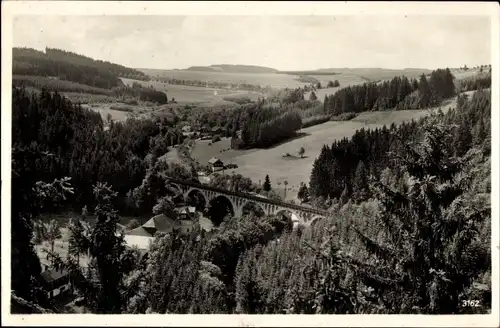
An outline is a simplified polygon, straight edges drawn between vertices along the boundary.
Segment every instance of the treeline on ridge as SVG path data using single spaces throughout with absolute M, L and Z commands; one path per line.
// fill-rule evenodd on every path
M 324 97 L 324 111 L 336 115 L 347 112 L 357 112 L 378 110 L 401 109 L 411 109 L 426 108 L 438 104 L 441 100 L 452 97 L 455 93 L 455 87 L 454 78 L 449 69 L 439 69 L 432 72 L 429 79 L 422 73 L 419 80 L 413 79 L 409 80 L 406 76 L 398 77 L 377 83 L 372 82 L 346 87 L 339 90 L 333 95 Z
M 136 82 L 130 87 L 122 84 L 118 86 L 108 89 L 100 88 L 66 80 L 62 80 L 39 76 L 32 76 L 14 75 L 12 81 L 14 87 L 31 87 L 40 90 L 44 89 L 48 91 L 66 93 L 70 93 L 72 92 L 96 95 L 103 95 L 117 98 L 117 100 L 125 101 L 131 98 L 137 100 L 148 101 L 163 104 L 168 103 L 168 98 L 165 92 L 156 90 L 151 87 L 147 88 Z
M 182 85 L 191 86 L 212 88 L 229 89 L 236 89 L 249 91 L 262 92 L 266 92 L 270 90 L 270 86 L 262 86 L 257 84 L 243 83 L 220 82 L 216 81 L 211 81 L 191 80 L 174 78 L 162 77 L 157 76 L 152 79 L 159 82 L 164 83 L 175 85 Z
M 367 189 L 369 175 L 373 176 L 377 179 L 387 178 L 388 169 L 396 176 L 391 177 L 397 182 L 401 178 L 399 169 L 390 159 L 389 153 L 401 153 L 404 149 L 404 143 L 410 141 L 417 142 L 421 136 L 420 127 L 427 118 L 423 118 L 419 121 L 406 122 L 398 126 L 393 124 L 389 127 L 378 128 L 370 130 L 363 129 L 356 131 L 352 138 L 333 142 L 331 146 L 325 145 L 313 165 L 310 180 L 310 193 L 314 198 L 331 199 L 341 199 L 345 201 L 350 198 L 358 200 L 367 200 L 370 196 Z M 482 148 L 487 155 L 491 150 L 491 118 L 490 114 L 491 102 L 490 92 L 480 90 L 475 92 L 470 100 L 466 95 L 459 95 L 456 110 L 451 110 L 443 115 L 443 120 L 457 125 L 451 140 L 449 152 L 455 156 L 463 156 L 467 150 L 474 146 Z
M 29 48 L 13 48 L 13 75 L 22 75 L 52 77 L 56 77 L 62 80 L 66 80 L 76 82 L 98 88 L 109 89 L 123 84 L 118 77 L 126 77 L 141 80 L 149 80 L 148 76 L 139 71 L 116 64 L 99 60 L 95 60 L 91 58 L 71 52 L 58 49 L 46 48 L 44 52 Z

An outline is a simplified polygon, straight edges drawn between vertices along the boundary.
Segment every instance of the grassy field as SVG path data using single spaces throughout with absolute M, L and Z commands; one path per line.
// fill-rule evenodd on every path
M 270 86 L 276 88 L 295 88 L 309 83 L 298 82 L 298 74 L 302 72 L 290 72 L 290 74 L 280 73 L 228 73 L 204 71 L 163 70 L 154 69 L 138 69 L 153 77 L 163 77 L 190 80 L 226 82 L 227 83 L 242 83 L 257 84 L 263 86 Z M 419 69 L 413 69 L 395 70 L 375 68 L 358 68 L 354 69 L 340 68 L 328 70 L 328 71 L 338 73 L 329 75 L 327 71 L 320 71 L 317 75 L 312 71 L 303 73 L 318 80 L 325 85 L 330 80 L 339 80 L 341 86 L 345 86 L 370 81 L 389 79 L 395 76 L 405 75 L 409 77 L 417 77 L 423 72 L 427 74 L 431 70 Z
M 249 73 L 229 73 L 198 71 L 166 70 L 140 69 L 153 77 L 164 77 L 188 80 L 208 81 L 214 81 L 222 83 L 242 83 L 257 84 L 263 86 L 270 86 L 274 88 L 295 88 L 311 84 L 298 81 L 299 76 L 290 74 L 272 73 L 257 74 Z M 373 69 L 338 69 L 339 74 L 321 74 L 317 75 L 311 74 L 308 76 L 317 80 L 325 87 L 329 81 L 338 80 L 341 88 L 351 85 L 355 85 L 364 83 L 368 81 L 376 81 L 384 79 L 389 79 L 395 76 L 405 75 L 409 77 L 416 77 L 427 70 L 395 70 Z M 153 82 L 153 86 L 158 89 L 162 89 L 167 88 L 169 99 L 174 96 L 177 101 L 186 102 L 212 102 L 221 101 L 221 97 L 215 96 L 213 92 L 217 91 L 219 96 L 223 96 L 224 90 L 218 90 L 207 88 L 194 87 L 175 85 Z M 334 94 L 340 87 L 320 89 L 315 92 L 319 100 L 323 100 L 325 95 Z M 305 97 L 308 99 L 310 93 L 306 93 Z M 250 96 L 256 96 L 259 95 L 255 93 Z
M 128 111 L 112 109 L 115 106 L 119 107 L 124 105 L 117 103 L 95 103 L 91 105 L 82 105 L 83 108 L 87 108 L 100 113 L 103 120 L 106 121 L 108 113 L 110 114 L 113 121 L 124 121 L 128 118 L 136 115 L 137 114 L 141 113 L 141 109 L 137 106 L 134 106 L 135 108 Z
M 419 118 L 429 114 L 433 110 L 416 110 L 373 112 L 362 113 L 352 120 L 343 122 L 328 122 L 300 130 L 302 136 L 271 148 L 267 149 L 237 150 L 227 150 L 230 142 L 227 138 L 209 146 L 209 141 L 197 141 L 196 145 L 192 152 L 192 158 L 204 164 L 213 156 L 220 158 L 225 164 L 232 163 L 237 164 L 238 168 L 227 172 L 239 173 L 250 178 L 255 182 L 264 181 L 265 176 L 269 175 L 272 185 L 276 188 L 278 182 L 289 181 L 287 199 L 295 199 L 298 188 L 301 182 L 308 183 L 313 163 L 324 144 L 330 144 L 335 140 L 350 137 L 360 128 L 374 128 Z M 301 146 L 305 148 L 305 158 L 297 157 L 283 158 L 282 155 L 287 154 L 296 155 Z M 457 104 L 454 98 L 441 107 L 444 112 Z
M 248 97 L 252 100 L 256 100 L 261 94 L 257 92 L 253 92 L 240 90 L 233 90 L 213 88 L 198 87 L 194 86 L 176 85 L 169 84 L 158 82 L 147 82 L 122 78 L 122 81 L 127 85 L 131 85 L 134 81 L 144 86 L 149 87 L 151 86 L 157 90 L 166 92 L 169 99 L 175 98 L 176 102 L 183 104 L 197 104 L 208 107 L 222 105 L 233 104 L 235 103 L 222 99 L 226 97 L 233 97 L 244 96 Z
M 244 83 L 265 86 L 270 86 L 274 88 L 286 88 L 284 87 L 294 88 L 308 84 L 297 81 L 298 76 L 285 74 L 263 73 L 222 73 L 218 72 L 196 71 L 166 70 L 142 69 L 140 70 L 153 77 L 162 77 L 189 80 L 207 81 L 208 82 L 213 81 L 223 83 Z

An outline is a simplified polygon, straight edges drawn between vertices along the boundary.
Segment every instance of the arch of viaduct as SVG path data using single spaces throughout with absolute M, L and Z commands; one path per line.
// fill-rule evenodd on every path
M 287 211 L 291 213 L 294 221 L 305 226 L 312 224 L 317 219 L 328 217 L 328 212 L 323 210 L 316 209 L 259 197 L 254 195 L 230 191 L 190 182 L 183 181 L 169 178 L 170 182 L 177 187 L 181 191 L 184 198 L 187 202 L 188 197 L 192 192 L 197 191 L 201 193 L 205 200 L 205 204 L 209 204 L 214 199 L 218 197 L 223 197 L 228 200 L 232 207 L 234 216 L 240 218 L 243 214 L 243 208 L 250 203 L 254 203 L 261 207 L 266 215 L 275 215 L 281 212 Z

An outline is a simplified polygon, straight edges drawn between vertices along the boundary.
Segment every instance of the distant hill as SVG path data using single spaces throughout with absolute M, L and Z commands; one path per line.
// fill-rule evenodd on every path
M 260 66 L 248 65 L 238 65 L 218 64 L 220 65 L 200 66 L 191 66 L 183 71 L 207 71 L 211 72 L 234 73 L 255 73 L 259 74 L 272 73 L 276 73 L 279 71 L 272 68 Z
M 109 89 L 121 85 L 120 77 L 134 78 L 140 80 L 147 80 L 150 78 L 145 74 L 137 70 L 105 61 L 95 59 L 71 52 L 52 48 L 46 48 L 45 52 L 30 48 L 13 48 L 13 75 L 24 76 L 40 76 L 75 82 L 97 88 Z
M 392 78 L 395 76 L 400 76 L 404 75 L 408 77 L 417 77 L 423 74 L 428 75 L 433 71 L 429 69 L 413 68 L 396 69 L 376 68 L 330 68 L 328 69 L 323 69 L 317 70 L 323 72 L 336 72 L 342 74 L 353 74 L 364 77 L 369 80 L 373 81 L 378 80 L 383 80 Z
M 281 74 L 304 75 L 336 75 L 343 74 L 356 75 L 361 77 L 367 81 L 375 81 L 389 79 L 393 78 L 395 76 L 400 76 L 404 75 L 410 78 L 416 78 L 422 74 L 429 75 L 432 71 L 428 69 L 413 68 L 397 69 L 375 68 L 324 68 L 322 69 L 303 71 L 280 71 Z

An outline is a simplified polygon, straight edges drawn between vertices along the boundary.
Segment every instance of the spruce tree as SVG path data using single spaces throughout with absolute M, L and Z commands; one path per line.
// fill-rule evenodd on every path
M 428 107 L 431 103 L 431 99 L 432 95 L 431 93 L 431 89 L 426 77 L 423 73 L 420 78 L 419 85 L 418 84 L 419 96 L 419 106 L 420 108 L 424 108 Z
M 50 183 L 38 181 L 35 169 L 32 164 L 43 159 L 50 161 L 54 159 L 54 155 L 40 150 L 35 141 L 29 147 L 14 144 L 12 148 L 12 184 L 11 197 L 12 201 L 11 210 L 11 288 L 13 294 L 27 301 L 44 306 L 48 305 L 45 293 L 38 282 L 40 281 L 41 265 L 33 243 L 33 220 L 53 203 L 58 203 L 65 200 L 68 194 L 73 193 L 73 189 L 69 183 L 69 178 L 57 179 Z M 19 95 L 13 94 L 13 101 Z
M 357 166 L 353 182 L 353 188 L 354 198 L 358 201 L 362 201 L 366 199 L 368 195 L 367 191 L 368 185 L 368 177 L 365 166 L 363 162 L 364 161 L 360 161 Z
M 309 199 L 309 192 L 307 187 L 305 183 L 302 182 L 299 189 L 297 196 L 301 201 L 302 202 L 307 202 Z
M 349 200 L 349 191 L 348 186 L 346 183 L 345 186 L 340 197 L 340 204 L 346 204 Z
M 489 214 L 489 207 L 480 196 L 468 193 L 467 189 L 470 182 L 470 175 L 458 172 L 469 172 L 472 159 L 477 157 L 455 158 L 451 152 L 452 127 L 442 124 L 435 117 L 423 126 L 424 139 L 416 146 L 409 143 L 405 144 L 405 153 L 395 158 L 396 164 L 404 169 L 407 175 L 404 188 L 396 190 L 377 181 L 372 181 L 372 188 L 380 202 L 381 210 L 378 219 L 384 228 L 386 238 L 382 241 L 355 229 L 366 250 L 377 258 L 376 267 L 369 263 L 357 272 L 364 283 L 374 289 L 379 298 L 391 313 L 429 313 L 434 314 L 457 313 L 460 309 L 460 298 L 464 297 L 478 273 L 488 270 L 487 254 L 475 246 L 475 239 L 478 235 L 477 227 Z M 477 252 L 474 258 L 468 255 Z
M 271 186 L 270 179 L 268 175 L 266 175 L 265 180 L 263 186 L 263 190 L 267 192 L 269 192 L 271 190 Z

